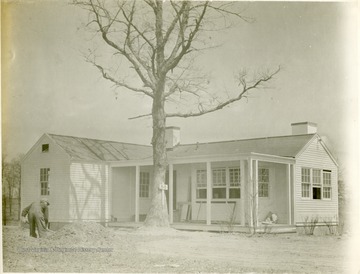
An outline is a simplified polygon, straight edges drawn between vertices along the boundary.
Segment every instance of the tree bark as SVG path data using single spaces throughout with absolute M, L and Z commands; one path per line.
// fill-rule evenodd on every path
M 166 115 L 164 107 L 165 101 L 164 93 L 165 79 L 159 79 L 157 87 L 154 96 L 152 111 L 153 123 L 153 135 L 152 139 L 153 155 L 153 175 L 152 198 L 151 206 L 145 221 L 145 226 L 152 226 L 169 227 L 169 222 L 165 191 L 160 189 L 161 185 L 165 185 L 165 177 L 167 165 L 166 143 L 165 139 L 166 119 Z

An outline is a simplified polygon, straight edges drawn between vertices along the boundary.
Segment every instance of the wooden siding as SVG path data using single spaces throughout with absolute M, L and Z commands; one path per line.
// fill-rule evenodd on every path
M 40 190 L 40 168 L 50 168 L 50 174 L 49 178 L 50 192 L 50 196 L 43 196 L 48 198 L 50 202 L 50 215 L 49 217 L 50 221 L 65 220 L 67 219 L 68 215 L 64 210 L 64 206 L 67 206 L 69 192 L 64 186 L 68 185 L 70 176 L 69 171 L 69 159 L 68 155 L 45 135 L 43 135 L 30 151 L 22 162 L 21 175 L 22 186 L 21 191 L 21 209 L 27 206 L 31 203 L 38 200 L 42 197 Z M 42 152 L 42 144 L 49 144 L 49 152 Z
M 318 139 L 314 139 L 306 149 L 298 156 L 295 167 L 295 210 L 294 215 L 295 222 L 304 222 L 306 218 L 318 217 L 321 219 L 338 218 L 338 170 L 336 165 L 323 147 Z M 331 195 L 331 200 L 317 200 L 302 198 L 301 195 L 301 171 L 302 167 L 309 168 L 331 170 L 331 182 L 332 186 Z
M 108 204 L 108 181 L 109 168 L 107 164 L 85 163 L 72 163 L 70 167 L 70 183 L 68 186 L 64 185 L 64 189 L 69 188 L 68 204 L 68 208 L 64 207 L 69 212 L 69 220 L 90 220 L 103 221 L 110 220 Z

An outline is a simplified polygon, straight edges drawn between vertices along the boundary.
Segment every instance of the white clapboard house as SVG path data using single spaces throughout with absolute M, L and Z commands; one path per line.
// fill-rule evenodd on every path
M 169 189 L 163 193 L 167 196 L 170 223 L 174 225 L 183 223 L 190 225 L 201 224 L 204 228 L 228 223 L 241 227 L 260 225 L 272 212 L 277 216 L 276 225 L 294 226 L 312 218 L 338 221 L 338 166 L 333 156 L 317 132 L 317 126 L 313 123 L 306 122 L 292 124 L 292 135 L 208 143 L 180 144 L 180 129 L 176 127 L 167 127 L 168 169 L 166 180 Z M 22 184 L 21 191 L 22 207 L 42 197 L 47 197 L 50 202 L 50 223 L 65 223 L 80 220 L 107 223 L 141 223 L 149 210 L 152 188 L 152 150 L 151 146 L 50 134 L 44 134 L 25 156 L 22 162 Z

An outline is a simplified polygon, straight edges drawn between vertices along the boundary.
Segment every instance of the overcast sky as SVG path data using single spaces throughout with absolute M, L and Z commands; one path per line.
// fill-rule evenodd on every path
M 357 121 L 356 105 L 357 95 L 354 88 L 355 48 L 356 36 L 353 21 L 356 14 L 350 3 L 312 3 L 259 2 L 246 4 L 246 15 L 257 19 L 254 23 L 241 23 L 236 28 L 220 33 L 214 33 L 214 39 L 222 42 L 223 46 L 203 55 L 200 60 L 213 75 L 219 86 L 229 87 L 235 72 L 243 67 L 258 69 L 275 68 L 281 64 L 282 69 L 268 89 L 254 92 L 249 100 L 237 103 L 221 111 L 197 118 L 179 119 L 169 119 L 166 124 L 181 127 L 181 142 L 186 143 L 228 140 L 291 134 L 290 123 L 308 121 L 317 123 L 319 133 L 328 137 L 334 147 L 335 154 L 342 155 L 356 139 L 355 132 Z M 3 152 L 11 158 L 20 153 L 26 153 L 44 133 L 50 133 L 135 143 L 150 144 L 152 129 L 151 119 L 128 120 L 133 116 L 148 113 L 151 108 L 151 102 L 143 97 L 124 90 L 117 90 L 118 96 L 111 84 L 102 79 L 97 70 L 85 61 L 81 53 L 92 47 L 93 41 L 88 39 L 89 35 L 81 26 L 87 19 L 86 13 L 63 2 L 22 1 L 3 6 L 3 50 L 2 54 L 7 62 L 3 63 L 2 85 L 2 130 Z

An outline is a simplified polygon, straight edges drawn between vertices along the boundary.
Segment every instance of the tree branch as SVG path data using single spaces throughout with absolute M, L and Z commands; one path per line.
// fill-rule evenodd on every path
M 124 87 L 128 89 L 138 93 L 142 93 L 152 98 L 154 97 L 153 93 L 145 90 L 143 89 L 133 87 L 127 84 L 116 80 L 108 74 L 106 73 L 104 68 L 101 66 L 92 61 L 87 60 L 89 61 L 88 62 L 92 63 L 94 66 L 98 68 L 104 78 L 112 82 L 117 86 Z
M 253 84 L 249 86 L 248 86 L 242 82 L 241 83 L 242 87 L 243 87 L 239 95 L 236 97 L 229 99 L 224 102 L 220 103 L 217 105 L 207 109 L 204 109 L 202 105 L 200 104 L 201 107 L 198 112 L 180 113 L 170 113 L 166 114 L 167 119 L 168 118 L 175 117 L 179 117 L 184 118 L 201 116 L 208 113 L 214 112 L 218 110 L 223 109 L 224 107 L 229 105 L 240 100 L 245 97 L 248 92 L 259 87 L 262 83 L 267 82 L 273 78 L 280 70 L 280 66 L 278 69 L 269 75 L 266 75 L 259 79 Z

